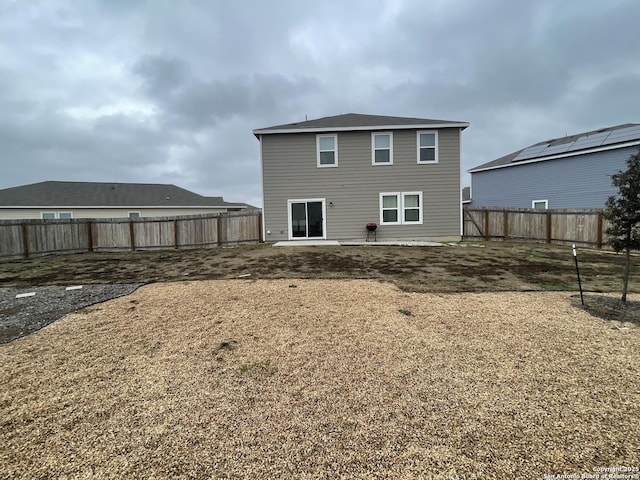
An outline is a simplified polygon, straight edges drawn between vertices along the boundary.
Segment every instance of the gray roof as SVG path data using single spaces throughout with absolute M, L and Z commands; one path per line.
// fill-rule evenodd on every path
M 86 207 L 190 207 L 241 207 L 245 205 L 241 203 L 236 204 L 223 201 L 223 197 L 205 197 L 171 184 L 107 183 L 46 181 L 38 183 L 4 189 L 0 190 L 0 207 L 27 207 L 31 206 Z
M 597 148 L 616 148 L 616 146 L 630 142 L 640 141 L 640 124 L 634 123 L 628 123 L 620 125 L 542 141 L 468 170 L 471 173 L 490 169 L 517 165 L 523 162 L 528 162 L 540 159 L 578 155 Z
M 262 134 L 296 132 L 304 132 L 345 130 L 380 129 L 392 127 L 411 128 L 429 127 L 434 128 L 454 127 L 467 128 L 468 122 L 453 121 L 419 118 L 406 117 L 384 116 L 349 113 L 340 115 L 326 117 L 305 121 L 273 126 L 254 130 L 254 134 L 258 135 Z

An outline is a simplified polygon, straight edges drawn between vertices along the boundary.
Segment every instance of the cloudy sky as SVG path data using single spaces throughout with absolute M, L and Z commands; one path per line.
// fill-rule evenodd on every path
M 469 121 L 471 125 L 463 134 L 463 166 L 465 170 L 541 140 L 617 124 L 640 121 L 640 0 L 241 0 L 92 0 L 0 0 L 0 188 L 48 180 L 172 183 L 205 195 L 223 195 L 225 199 L 261 205 L 259 146 L 251 131 L 256 128 L 349 112 Z M 463 186 L 470 183 L 469 174 L 462 175 Z

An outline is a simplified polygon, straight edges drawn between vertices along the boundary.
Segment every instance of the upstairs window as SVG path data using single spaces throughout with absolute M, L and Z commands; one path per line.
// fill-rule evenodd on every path
M 71 212 L 41 212 L 41 218 L 45 220 L 61 219 L 62 220 L 69 220 L 73 218 L 73 216 Z
M 533 200 L 532 203 L 532 208 L 535 209 L 548 209 L 548 200 L 544 199 L 545 200 Z
M 438 131 L 417 131 L 417 163 L 422 164 L 431 164 L 438 163 Z
M 380 193 L 380 225 L 393 225 L 422 224 L 422 192 L 397 192 L 392 193 Z
M 338 166 L 337 135 L 317 135 L 317 167 L 334 167 Z
M 391 132 L 385 132 L 383 133 L 372 133 L 372 165 L 393 165 L 393 136 Z

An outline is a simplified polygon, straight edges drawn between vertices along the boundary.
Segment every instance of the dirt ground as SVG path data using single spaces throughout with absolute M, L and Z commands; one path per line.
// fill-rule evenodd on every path
M 545 290 L 577 291 L 576 273 L 570 246 L 490 242 L 464 242 L 442 247 L 274 247 L 266 244 L 217 249 L 120 252 L 51 256 L 0 262 L 0 287 L 26 287 L 75 283 L 136 283 L 235 278 L 242 274 L 251 274 L 253 278 L 338 278 L 374 279 L 393 282 L 406 291 L 439 292 L 459 292 Z M 578 249 L 584 289 L 591 292 L 617 292 L 621 291 L 622 257 L 607 251 Z M 639 278 L 634 269 L 631 281 L 631 290 L 640 293 Z
M 556 245 L 492 242 L 462 242 L 441 247 L 306 247 L 278 248 L 267 244 L 238 246 L 233 248 L 188 250 L 116 252 L 38 257 L 24 260 L 3 261 L 0 265 L 0 288 L 24 288 L 86 284 L 118 284 L 220 279 L 231 279 L 248 276 L 253 279 L 372 279 L 393 283 L 406 292 L 435 292 L 558 291 L 579 292 L 571 246 Z M 610 251 L 578 248 L 580 269 L 587 309 L 595 315 L 640 323 L 640 304 L 629 301 L 626 305 L 600 293 L 614 293 L 619 296 L 622 286 L 623 257 Z M 630 292 L 640 292 L 640 275 L 636 266 L 631 275 Z M 0 324 L 4 318 L 0 304 Z M 640 259 L 634 255 L 634 263 L 638 264 Z
M 640 354 L 640 329 L 636 324 L 592 317 L 569 292 L 425 293 L 401 291 L 391 284 L 372 280 L 239 280 L 162 283 L 144 286 L 131 295 L 74 313 L 30 336 L 0 347 L 0 464 L 6 478 L 342 478 L 533 479 L 554 474 L 592 474 L 597 467 L 640 466 Z

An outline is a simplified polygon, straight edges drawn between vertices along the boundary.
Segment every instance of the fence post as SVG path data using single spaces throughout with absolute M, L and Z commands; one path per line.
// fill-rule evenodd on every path
M 173 221 L 174 237 L 174 248 L 177 249 L 178 249 L 179 244 L 178 223 L 178 219 L 174 219 Z
M 509 237 L 508 215 L 508 211 L 505 209 L 503 213 L 503 237 L 504 241 L 507 241 Z
M 552 226 L 552 222 L 551 213 L 547 211 L 546 214 L 546 242 L 550 244 L 552 239 L 552 230 L 551 232 Z
M 264 243 L 263 232 L 263 217 L 262 212 L 259 212 L 258 217 L 258 233 L 259 243 Z
M 484 210 L 484 237 L 485 241 L 489 241 L 489 212 L 488 210 Z
M 28 232 L 26 223 L 22 223 L 22 233 L 23 247 L 24 257 L 27 258 L 29 257 L 29 245 Z
M 596 245 L 598 249 L 602 249 L 603 239 L 603 214 L 602 212 L 598 212 L 597 223 L 597 232 Z
M 93 252 L 93 239 L 92 224 L 91 220 L 86 223 L 87 227 L 87 236 L 88 248 L 88 252 Z
M 220 214 L 218 214 L 217 221 L 217 244 L 219 248 L 222 244 L 222 218 Z
M 134 251 L 135 251 L 135 240 L 134 227 L 133 220 L 129 220 L 130 234 L 130 240 L 131 250 Z

